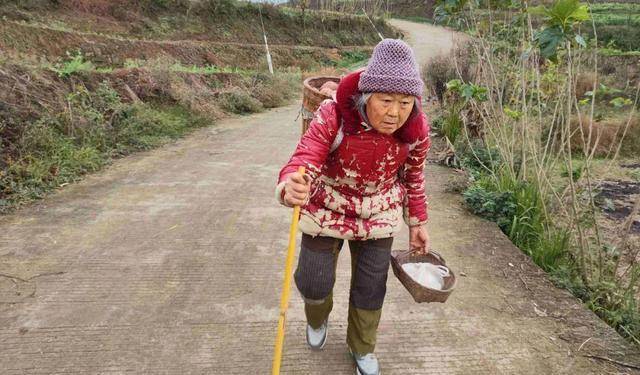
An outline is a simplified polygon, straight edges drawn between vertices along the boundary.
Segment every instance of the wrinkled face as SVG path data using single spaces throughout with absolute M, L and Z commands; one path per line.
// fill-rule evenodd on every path
M 415 97 L 410 95 L 393 93 L 373 93 L 369 99 L 366 106 L 366 113 L 371 126 L 377 131 L 383 134 L 390 135 L 403 125 L 411 113 L 415 102 Z

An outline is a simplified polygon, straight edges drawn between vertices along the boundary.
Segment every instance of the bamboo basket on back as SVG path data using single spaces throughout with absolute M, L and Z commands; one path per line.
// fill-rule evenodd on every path
M 339 83 L 340 77 L 326 76 L 320 77 L 310 77 L 304 80 L 303 97 L 302 107 L 301 111 L 302 115 L 302 126 L 301 137 L 306 132 L 313 117 L 313 115 L 323 101 L 331 98 L 331 97 L 321 93 L 319 91 L 323 84 L 328 81 L 332 81 Z

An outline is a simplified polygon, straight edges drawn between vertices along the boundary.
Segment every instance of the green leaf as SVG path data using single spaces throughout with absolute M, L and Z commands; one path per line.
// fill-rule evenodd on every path
M 560 27 L 564 33 L 568 33 L 572 31 L 572 27 L 576 24 L 590 19 L 589 10 L 586 5 L 581 5 L 578 0 L 557 0 L 550 9 L 542 6 L 533 7 L 529 9 L 529 13 L 535 15 L 542 16 L 544 19 L 547 27 Z
M 630 99 L 621 97 L 616 97 L 609 102 L 609 104 L 613 105 L 616 108 L 621 108 L 625 106 L 633 104 L 632 103 L 632 101 Z
M 473 96 L 474 92 L 473 87 L 470 85 L 464 85 L 461 92 L 461 96 L 467 101 L 472 99 L 474 95 Z
M 546 16 L 548 15 L 548 11 L 546 7 L 542 5 L 537 6 L 528 8 L 528 13 L 533 14 L 531 15 Z
M 553 22 L 552 26 L 558 26 L 562 27 L 564 31 L 569 31 L 568 28 L 577 22 L 581 22 L 589 19 L 588 8 L 584 5 L 580 5 L 579 0 L 558 0 L 553 6 L 550 11 L 551 21 Z
M 446 87 L 447 89 L 452 90 L 458 90 L 462 84 L 461 80 L 457 79 L 455 79 L 448 82 L 447 81 Z
M 581 5 L 579 8 L 574 11 L 571 15 L 571 19 L 575 21 L 576 22 L 583 22 L 588 20 L 591 18 L 589 12 L 588 6 L 586 5 Z
M 503 109 L 504 113 L 509 117 L 515 120 L 519 120 L 522 115 L 522 112 L 510 109 L 509 107 L 505 106 Z
M 475 86 L 474 84 L 474 98 L 479 101 L 485 101 L 489 98 L 487 96 L 488 90 L 486 87 Z
M 555 62 L 557 55 L 557 48 L 561 43 L 563 39 L 563 33 L 562 29 L 558 26 L 553 27 L 547 28 L 540 32 L 536 33 L 535 37 L 533 38 L 537 41 L 541 51 L 542 56 L 551 60 Z

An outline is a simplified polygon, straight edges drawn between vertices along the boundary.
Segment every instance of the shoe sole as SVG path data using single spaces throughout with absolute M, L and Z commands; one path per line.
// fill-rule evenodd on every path
M 355 374 L 358 375 L 362 375 L 362 374 L 359 369 L 356 363 L 355 368 Z M 350 351 L 349 353 L 355 361 L 355 358 L 352 352 Z M 379 370 L 377 375 L 381 375 L 381 370 Z
M 327 341 L 328 337 L 328 323 L 327 321 L 326 331 L 323 342 L 317 347 L 312 346 L 309 342 L 308 335 L 306 335 L 306 339 L 308 346 L 312 349 L 310 350 L 318 351 L 322 350 L 324 347 Z
M 358 375 L 362 375 L 362 374 L 356 364 L 356 370 L 355 374 Z M 381 375 L 381 371 L 380 372 L 379 370 L 378 375 Z

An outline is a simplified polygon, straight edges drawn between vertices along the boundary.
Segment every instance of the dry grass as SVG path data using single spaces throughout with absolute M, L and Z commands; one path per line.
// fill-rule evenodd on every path
M 594 88 L 594 82 L 597 78 L 597 75 L 593 72 L 584 72 L 577 75 L 576 79 L 575 96 L 578 98 L 583 98 L 588 91 L 592 91 Z
M 575 115 L 571 122 L 572 139 L 573 151 L 583 151 L 586 144 L 589 143 L 588 149 L 591 150 L 595 147 L 595 151 L 594 155 L 598 157 L 613 156 L 615 153 L 629 118 L 628 114 L 623 113 L 619 115 L 611 115 L 603 119 L 595 121 L 591 129 L 590 143 L 589 141 L 589 121 L 584 117 L 581 122 Z M 640 153 L 640 116 L 635 115 L 631 120 L 620 150 L 622 155 L 631 155 Z

